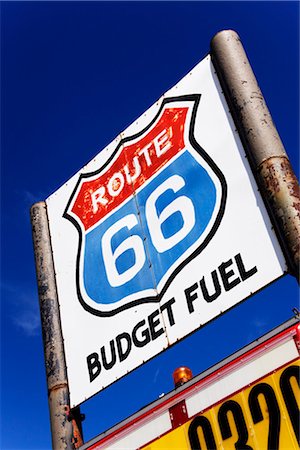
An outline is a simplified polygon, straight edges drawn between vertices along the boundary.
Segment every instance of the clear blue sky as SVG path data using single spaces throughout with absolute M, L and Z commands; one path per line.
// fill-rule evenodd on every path
M 1 217 L 1 449 L 50 449 L 51 443 L 43 353 L 29 215 L 29 208 L 35 202 L 46 198 L 103 148 L 208 53 L 210 40 L 221 29 L 231 28 L 239 33 L 294 168 L 298 173 L 299 76 L 299 2 L 158 2 L 113 2 L 1 2 Z M 287 276 L 235 308 L 82 405 L 82 410 L 86 415 L 84 431 L 86 441 L 173 388 L 172 372 L 178 365 L 187 364 L 195 375 L 292 316 L 292 308 L 299 305 L 297 283 L 291 276 Z

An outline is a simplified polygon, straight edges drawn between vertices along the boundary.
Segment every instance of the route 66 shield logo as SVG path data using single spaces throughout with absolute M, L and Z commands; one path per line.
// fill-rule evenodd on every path
M 103 166 L 94 172 L 81 174 L 64 212 L 64 217 L 72 222 L 79 234 L 76 275 L 78 297 L 83 307 L 91 313 L 100 316 L 111 316 L 125 309 L 147 302 L 159 302 L 172 281 L 185 266 L 202 252 L 216 233 L 223 216 L 226 200 L 226 182 L 222 173 L 203 148 L 196 141 L 194 134 L 197 111 L 201 106 L 201 95 L 188 95 L 164 99 L 157 114 L 149 124 L 135 135 L 123 138 Z

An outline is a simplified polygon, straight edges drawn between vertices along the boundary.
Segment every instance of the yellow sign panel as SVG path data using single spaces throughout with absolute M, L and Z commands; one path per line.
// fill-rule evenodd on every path
M 299 449 L 299 412 L 300 402 L 299 379 L 299 360 L 279 370 L 204 412 L 143 448 L 145 450 L 288 450 Z

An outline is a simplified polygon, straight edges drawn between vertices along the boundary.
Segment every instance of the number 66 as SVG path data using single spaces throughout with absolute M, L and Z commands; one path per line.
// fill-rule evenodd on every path
M 158 216 L 156 204 L 158 200 L 167 190 L 172 190 L 175 194 L 185 186 L 185 180 L 180 175 L 174 175 L 166 180 L 151 193 L 146 202 L 145 209 L 146 224 L 148 228 L 151 240 L 157 252 L 163 253 L 175 246 L 187 236 L 193 228 L 195 224 L 195 211 L 192 201 L 187 197 L 183 195 L 179 196 L 165 207 Z M 108 280 L 112 287 L 120 286 L 131 280 L 141 269 L 145 263 L 146 257 L 143 241 L 139 235 L 133 235 L 127 238 L 113 251 L 111 244 L 112 238 L 123 228 L 130 230 L 138 224 L 137 216 L 133 214 L 129 214 L 112 225 L 104 234 L 102 238 L 102 251 L 105 268 Z M 170 236 L 165 237 L 162 230 L 163 225 L 170 217 L 179 212 L 181 215 L 183 222 L 179 230 Z M 117 259 L 123 254 L 130 249 L 134 251 L 134 262 L 131 267 L 120 273 L 117 268 L 116 263 Z

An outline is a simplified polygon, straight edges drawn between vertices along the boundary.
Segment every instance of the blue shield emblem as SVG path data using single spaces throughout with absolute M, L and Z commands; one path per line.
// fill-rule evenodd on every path
M 85 309 L 98 316 L 111 316 L 125 309 L 147 302 L 159 302 L 168 287 L 180 271 L 207 246 L 217 230 L 223 216 L 226 200 L 226 181 L 221 171 L 196 141 L 194 134 L 195 121 L 201 95 L 189 95 L 164 99 L 156 117 L 140 132 L 122 140 L 103 166 L 95 172 L 81 175 L 68 203 L 64 215 L 77 228 L 79 235 L 76 275 L 78 298 Z

